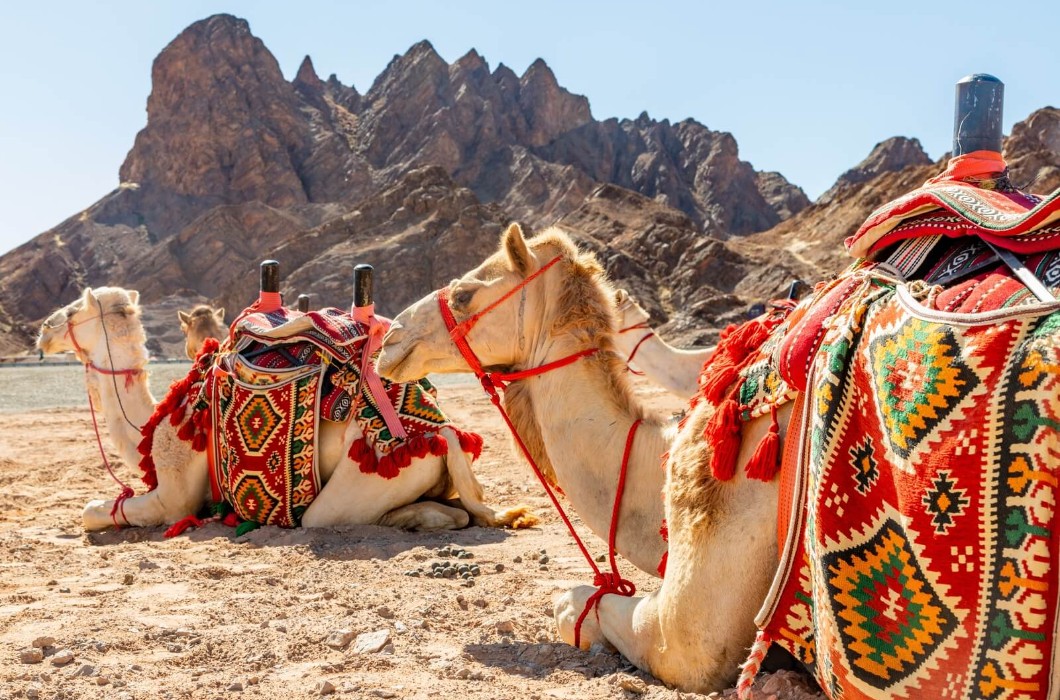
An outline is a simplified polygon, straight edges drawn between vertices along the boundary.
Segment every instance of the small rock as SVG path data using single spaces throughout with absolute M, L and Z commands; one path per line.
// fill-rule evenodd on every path
M 408 626 L 404 623 L 400 621 L 396 621 L 394 625 L 395 631 L 399 634 L 405 634 L 408 630 Z
M 246 679 L 246 684 L 251 686 L 256 685 L 260 682 L 260 678 L 257 676 L 251 676 Z
M 538 568 L 539 568 L 540 571 L 548 571 L 548 566 L 545 564 L 540 564 Z
M 25 691 L 26 697 L 30 700 L 38 700 L 41 696 L 41 688 L 37 686 L 29 686 Z
M 515 631 L 515 623 L 510 620 L 504 620 L 496 623 L 496 628 L 499 633 L 504 634 L 513 634 Z
M 351 642 L 354 638 L 353 632 L 348 629 L 344 629 L 331 632 L 324 643 L 332 649 L 340 650 L 345 649 Z
M 502 563 L 497 563 L 494 568 L 496 572 L 500 573 L 504 571 L 506 566 Z
M 549 562 L 549 558 L 547 555 L 543 554 L 538 558 L 538 562 L 541 564 L 546 564 Z
M 471 671 L 467 667 L 462 668 L 454 674 L 454 677 L 458 679 L 467 679 L 471 675 Z
M 159 565 L 151 560 L 143 559 L 138 562 L 138 567 L 141 571 L 158 569 Z
M 318 695 L 329 695 L 335 692 L 335 686 L 329 680 L 321 680 L 314 687 L 314 692 Z
M 635 694 L 644 694 L 647 690 L 647 686 L 645 682 L 639 678 L 621 673 L 618 678 L 618 685 L 625 690 Z
M 369 691 L 369 695 L 376 697 L 387 699 L 393 698 L 397 697 L 397 693 L 393 691 L 385 689 L 373 689 L 375 690 Z
M 472 602 L 475 606 L 483 609 L 488 607 L 488 601 L 482 598 L 477 599 Z
M 394 614 L 389 608 L 385 606 L 380 606 L 376 611 L 377 615 L 385 619 L 394 619 Z
M 24 649 L 20 653 L 20 661 L 24 664 L 36 664 L 41 662 L 44 657 L 43 651 L 40 648 Z
M 71 589 L 68 587 L 62 587 L 58 589 L 60 593 L 70 593 Z
M 101 686 L 106 685 L 110 683 L 110 679 L 105 676 L 101 675 L 96 677 L 95 681 L 97 685 Z
M 58 585 L 58 581 L 54 579 L 50 579 L 46 584 L 48 586 L 54 586 Z
M 353 644 L 353 652 L 358 654 L 379 652 L 390 640 L 390 632 L 387 628 L 375 631 L 366 633 L 359 634 Z
M 606 562 L 607 560 L 607 555 L 602 553 L 598 555 L 595 559 L 596 562 Z
M 468 602 L 463 595 L 457 595 L 456 601 L 459 607 L 464 610 L 468 610 Z
M 55 641 L 54 637 L 48 636 L 42 636 L 33 640 L 32 647 L 42 649 L 54 645 Z
M 92 648 L 98 652 L 103 653 L 107 652 L 110 648 L 109 644 L 105 642 L 96 640 L 92 645 Z
M 383 655 L 393 655 L 396 650 L 393 643 L 387 643 L 381 650 L 379 653 Z
M 428 625 L 426 621 L 422 619 L 414 619 L 409 622 L 410 627 L 417 629 L 428 629 Z
M 127 586 L 133 584 L 135 580 L 134 575 L 130 573 L 126 573 L 123 578 L 122 584 Z
M 98 674 L 97 668 L 92 665 L 88 664 L 83 664 L 77 669 L 68 674 L 72 677 L 91 677 Z
M 230 684 L 227 688 L 228 691 L 239 692 L 243 691 L 244 688 L 241 682 L 236 681 Z
M 70 663 L 74 660 L 74 656 L 73 652 L 67 649 L 63 649 L 55 654 L 50 661 L 53 666 L 63 666 Z
M 513 558 L 513 562 L 516 563 L 521 563 L 523 560 L 521 556 L 517 556 Z

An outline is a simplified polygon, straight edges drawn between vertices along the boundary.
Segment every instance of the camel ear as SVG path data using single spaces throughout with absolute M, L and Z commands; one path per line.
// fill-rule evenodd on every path
M 528 248 L 521 228 L 518 223 L 513 222 L 503 235 L 502 246 L 508 257 L 511 269 L 516 272 L 525 275 L 529 272 L 532 257 Z
M 182 330 L 186 330 L 187 326 L 190 324 L 191 318 L 190 314 L 181 310 L 177 310 L 178 316 L 180 321 Z
M 82 299 L 84 308 L 89 308 L 93 303 L 95 299 L 92 288 L 86 287 L 83 292 Z
M 214 315 L 216 319 L 219 324 L 223 324 L 225 315 L 225 309 L 222 307 L 214 310 Z
M 134 306 L 138 305 L 138 303 L 140 296 L 138 291 L 134 290 L 129 290 L 128 292 L 130 300 L 131 305 Z
M 629 297 L 628 292 L 624 289 L 620 288 L 615 290 L 615 301 L 616 305 L 620 305 L 624 304 Z

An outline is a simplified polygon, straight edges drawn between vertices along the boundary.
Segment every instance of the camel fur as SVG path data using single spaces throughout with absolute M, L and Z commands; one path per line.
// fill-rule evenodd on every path
M 455 529 L 473 523 L 485 526 L 527 526 L 535 521 L 523 506 L 499 512 L 482 503 L 483 489 L 471 469 L 471 457 L 461 450 L 457 436 L 450 428 L 440 431 L 449 446 L 448 455 L 417 458 L 393 480 L 362 472 L 347 455 L 350 445 L 362 435 L 353 419 L 344 424 L 322 420 L 318 448 L 321 491 L 302 517 L 302 525 L 309 527 L 373 524 L 416 530 Z M 90 399 L 100 408 L 113 442 L 127 465 L 139 464 L 140 429 L 152 414 L 156 403 L 147 386 L 147 353 L 137 292 L 116 288 L 86 289 L 80 298 L 51 314 L 42 326 L 37 345 L 46 354 L 74 350 L 85 367 Z M 173 523 L 199 511 L 210 498 L 207 457 L 176 436 L 180 427 L 164 420 L 156 427 L 151 453 L 157 472 L 158 488 L 126 500 L 112 518 L 113 500 L 93 500 L 86 505 L 82 519 L 87 530 L 101 530 L 114 524 L 142 527 Z M 439 502 L 458 494 L 458 508 Z M 100 371 L 129 370 L 125 376 L 110 375 Z

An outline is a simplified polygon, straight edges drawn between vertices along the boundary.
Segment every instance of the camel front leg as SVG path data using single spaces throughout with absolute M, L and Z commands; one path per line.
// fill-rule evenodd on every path
M 461 503 L 471 516 L 475 525 L 487 527 L 510 527 L 514 529 L 531 527 L 539 521 L 528 507 L 522 505 L 501 511 L 495 511 L 484 503 L 483 498 L 484 490 L 473 471 L 471 456 L 462 450 L 457 436 L 451 428 L 445 428 L 439 432 L 448 444 L 448 453 L 445 458 L 447 471 Z
M 205 453 L 192 453 L 189 460 L 178 469 L 159 467 L 158 472 L 158 486 L 150 492 L 126 499 L 111 516 L 116 499 L 104 500 L 93 500 L 86 504 L 82 516 L 84 528 L 89 531 L 101 530 L 113 526 L 149 527 L 173 523 L 199 510 L 208 497 L 207 468 Z
M 424 501 L 406 505 L 395 509 L 389 512 L 380 519 L 379 525 L 414 531 L 433 531 L 461 529 L 469 525 L 469 515 L 465 510 L 431 501 Z

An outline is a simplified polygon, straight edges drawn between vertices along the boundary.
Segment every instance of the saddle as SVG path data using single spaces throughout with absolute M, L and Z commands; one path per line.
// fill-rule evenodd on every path
M 1025 264 L 1055 293 L 1060 265 L 1060 190 L 1042 199 L 1012 190 L 996 158 L 972 154 L 917 190 L 875 211 L 846 245 L 862 258 L 788 314 L 743 371 L 734 392 L 747 419 L 763 412 L 762 402 L 795 400 L 782 461 L 777 575 L 756 621 L 760 630 L 756 650 L 776 643 L 809 667 L 829 698 L 1045 698 L 1049 695 L 1056 637 L 1060 536 L 1055 519 L 1060 463 L 1060 302 L 1040 302 L 987 244 L 1026 256 Z M 776 478 L 759 463 L 751 477 Z

